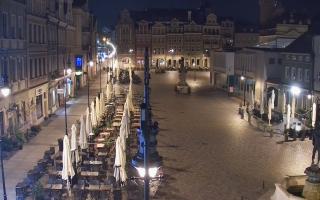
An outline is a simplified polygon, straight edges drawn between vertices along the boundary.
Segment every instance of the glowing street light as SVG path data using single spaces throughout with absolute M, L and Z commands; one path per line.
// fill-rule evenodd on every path
M 103 39 L 103 42 L 106 42 L 107 38 L 106 40 L 106 37 L 103 37 L 102 41 Z
M 298 96 L 301 92 L 301 89 L 300 88 L 296 86 L 292 86 L 290 90 L 291 92 L 294 96 Z
M 11 91 L 12 90 L 8 87 L 3 87 L 2 89 L 1 87 L 1 92 L 4 97 L 6 97 L 10 95 Z
M 93 67 L 94 63 L 91 59 L 89 62 L 89 66 L 92 67 Z
M 69 67 L 66 71 L 69 76 L 72 72 L 72 69 L 70 68 Z
M 246 77 L 242 76 L 240 78 L 242 81 L 246 79 L 244 78 Z
M 129 49 L 129 53 L 133 53 L 133 49 Z
M 156 177 L 159 167 L 152 167 L 148 169 L 149 174 L 148 172 L 149 177 L 153 178 Z M 137 168 L 138 173 L 141 178 L 144 177 L 145 177 L 145 168 L 141 167 L 137 167 L 136 170 Z

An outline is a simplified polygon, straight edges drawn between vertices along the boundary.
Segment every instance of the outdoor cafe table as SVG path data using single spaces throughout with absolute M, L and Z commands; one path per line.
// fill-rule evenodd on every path
M 111 132 L 110 131 L 108 132 L 103 132 L 99 133 L 99 135 L 105 138 L 110 136 Z
M 98 143 L 105 142 L 105 138 L 97 138 L 96 140 Z
M 80 175 L 84 177 L 94 177 L 92 178 L 96 177 L 99 177 L 99 172 L 97 171 L 81 171 Z
M 105 146 L 105 144 L 103 143 L 97 143 L 96 146 L 99 150 L 99 148 L 104 148 Z
M 83 161 L 83 164 L 96 165 L 102 165 L 103 164 L 102 161 L 95 160 L 91 161 L 90 160 L 87 160 Z

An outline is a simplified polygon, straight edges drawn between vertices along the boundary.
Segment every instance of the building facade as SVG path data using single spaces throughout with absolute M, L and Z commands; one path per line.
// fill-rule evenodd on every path
M 26 22 L 26 2 L 22 0 L 5 0 L 0 2 L 0 53 L 1 87 L 8 86 L 11 90 L 11 95 L 7 97 L 1 96 L 0 103 L 0 112 L 1 134 L 6 133 L 13 134 L 16 129 L 23 128 L 25 127 L 29 119 L 28 112 L 28 61 L 27 57 L 28 53 L 27 51 Z
M 144 51 L 147 46 L 149 50 L 150 62 L 153 67 L 157 67 L 178 68 L 178 61 L 181 57 L 185 58 L 185 65 L 190 68 L 200 69 L 198 68 L 208 69 L 210 65 L 209 53 L 214 50 L 233 45 L 234 27 L 233 21 L 229 19 L 224 19 L 218 20 L 218 18 L 214 13 L 207 9 L 202 8 L 195 10 L 182 10 L 154 9 L 143 11 L 131 11 L 125 10 L 121 12 L 116 28 L 116 42 L 118 46 L 118 60 L 120 67 L 129 67 L 142 68 L 144 65 Z
M 70 0 L 5 0 L 0 2 L 0 62 L 1 88 L 5 86 L 10 87 L 11 93 L 8 97 L 0 96 L 0 115 L 1 133 L 13 134 L 17 129 L 24 130 L 32 126 L 40 123 L 64 103 L 62 95 L 58 95 L 57 89 L 64 88 L 68 97 L 73 97 L 76 93 L 76 78 L 75 73 L 66 74 L 66 69 L 70 68 L 75 72 L 75 60 L 77 56 L 84 57 L 83 61 L 83 65 L 90 60 L 96 61 L 95 44 L 96 26 L 93 16 L 89 11 L 87 5 L 88 1 Z M 90 77 L 96 73 L 96 64 L 89 72 Z M 66 75 L 67 82 L 67 87 L 64 87 L 64 76 Z M 82 81 L 82 76 L 78 89 L 86 83 Z M 76 15 L 80 12 L 80 18 Z M 89 30 L 83 27 L 91 27 Z

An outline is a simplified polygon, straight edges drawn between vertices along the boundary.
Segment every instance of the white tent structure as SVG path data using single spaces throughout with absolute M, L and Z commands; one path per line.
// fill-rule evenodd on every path
M 290 125 L 291 115 L 290 117 L 291 113 L 291 108 L 289 103 L 287 106 L 287 114 L 286 118 L 287 122 L 286 123 L 286 129 L 290 129 Z
M 133 98 L 132 83 L 130 83 L 129 88 L 128 94 L 126 100 L 126 101 L 128 105 L 129 111 L 134 112 Z
M 77 129 L 75 124 L 73 124 L 71 128 L 71 149 L 70 149 L 72 153 L 72 162 L 74 162 L 75 160 L 76 164 L 79 162 L 80 159 L 79 158 L 78 146 L 77 139 L 76 133 L 77 135 Z
M 295 113 L 296 99 L 294 95 L 292 98 L 291 113 L 291 117 L 294 121 L 295 115 Z
M 125 172 L 126 158 L 125 151 L 122 149 L 121 144 L 120 137 L 119 135 L 116 141 L 116 151 L 114 167 L 114 178 L 115 176 L 117 183 L 118 181 L 125 182 L 127 178 L 126 170 Z
M 268 122 L 270 127 L 271 123 L 269 122 L 271 122 L 272 114 L 272 98 L 270 98 L 268 102 Z
M 91 132 L 92 134 L 92 127 L 90 115 L 89 108 L 87 108 L 86 113 L 86 130 L 85 128 L 86 132 L 86 135 L 89 136 L 90 134 Z
M 105 103 L 104 94 L 102 91 L 100 94 L 100 110 L 101 114 L 100 112 L 101 116 L 100 117 L 104 114 L 105 107 Z
M 87 149 L 88 147 L 87 138 L 86 129 L 83 117 L 83 115 L 81 115 L 80 120 L 80 129 L 79 144 L 81 149 Z M 89 112 L 88 109 L 87 112 Z
M 94 101 L 92 101 L 91 104 L 91 123 L 94 128 L 97 124 L 96 112 L 94 104 Z
M 271 109 L 274 109 L 275 99 L 275 94 L 274 90 L 272 90 L 271 97 Z
M 287 94 L 283 93 L 283 102 L 282 109 L 282 113 L 283 115 L 286 111 L 286 104 L 287 106 L 286 101 L 286 95 Z
M 251 110 L 254 109 L 255 98 L 253 88 L 251 91 L 251 103 L 250 101 Z
M 125 104 L 124 107 L 124 111 L 122 117 L 120 129 L 120 137 L 124 136 L 122 137 L 125 139 L 127 139 L 130 133 L 130 123 L 129 110 L 127 104 Z
M 263 113 L 264 115 L 264 97 L 263 92 L 261 92 L 261 96 L 260 105 L 260 115 L 262 116 Z
M 316 103 L 313 103 L 312 106 L 312 123 L 311 124 L 313 128 L 315 127 L 316 117 Z
M 96 114 L 97 125 L 98 124 L 100 117 L 100 113 L 101 115 L 100 110 L 100 106 L 101 108 L 99 97 L 98 99 L 98 95 L 95 100 L 95 104 Z
M 71 157 L 71 153 L 70 148 L 69 139 L 67 135 L 64 136 L 63 145 L 63 149 L 62 162 L 63 166 L 62 171 L 62 178 L 63 180 L 67 180 L 69 184 L 68 178 L 70 175 L 71 179 L 75 174 L 72 164 Z
M 109 81 L 108 85 L 107 83 L 106 91 L 106 95 L 107 101 L 110 101 L 112 97 L 113 89 L 113 87 L 111 81 Z

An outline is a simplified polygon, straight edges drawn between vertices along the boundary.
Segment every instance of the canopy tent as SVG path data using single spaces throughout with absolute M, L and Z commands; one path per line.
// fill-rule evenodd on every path
M 116 141 L 116 151 L 114 167 L 114 178 L 115 176 L 117 183 L 118 181 L 125 182 L 127 178 L 126 170 L 125 172 L 126 158 L 125 151 L 122 149 L 120 140 L 121 140 L 119 135 Z
M 95 100 L 95 109 L 97 123 L 97 125 L 100 118 L 100 106 L 101 108 L 99 97 L 98 99 L 98 95 Z
M 96 112 L 94 104 L 94 101 L 92 101 L 91 104 L 91 123 L 94 128 L 97 124 Z
M 72 166 L 71 157 L 71 153 L 70 148 L 69 139 L 67 135 L 64 136 L 63 144 L 63 148 L 62 163 L 63 164 L 62 171 L 62 179 L 68 181 L 69 176 L 70 177 L 72 178 L 75 174 L 74 170 Z
M 86 129 L 83 117 L 83 115 L 81 115 L 80 120 L 80 129 L 79 144 L 81 149 L 87 149 L 88 147 L 87 138 Z M 87 112 L 89 112 L 88 109 Z
M 71 128 L 71 149 L 70 149 L 72 152 L 72 162 L 76 162 L 76 164 L 78 163 L 80 159 L 79 158 L 78 146 L 77 139 L 76 133 L 77 135 L 77 129 L 75 124 L 73 124 Z
M 87 136 L 91 135 L 89 134 L 92 133 L 92 125 L 90 115 L 89 108 L 87 108 L 86 113 L 86 132 Z

